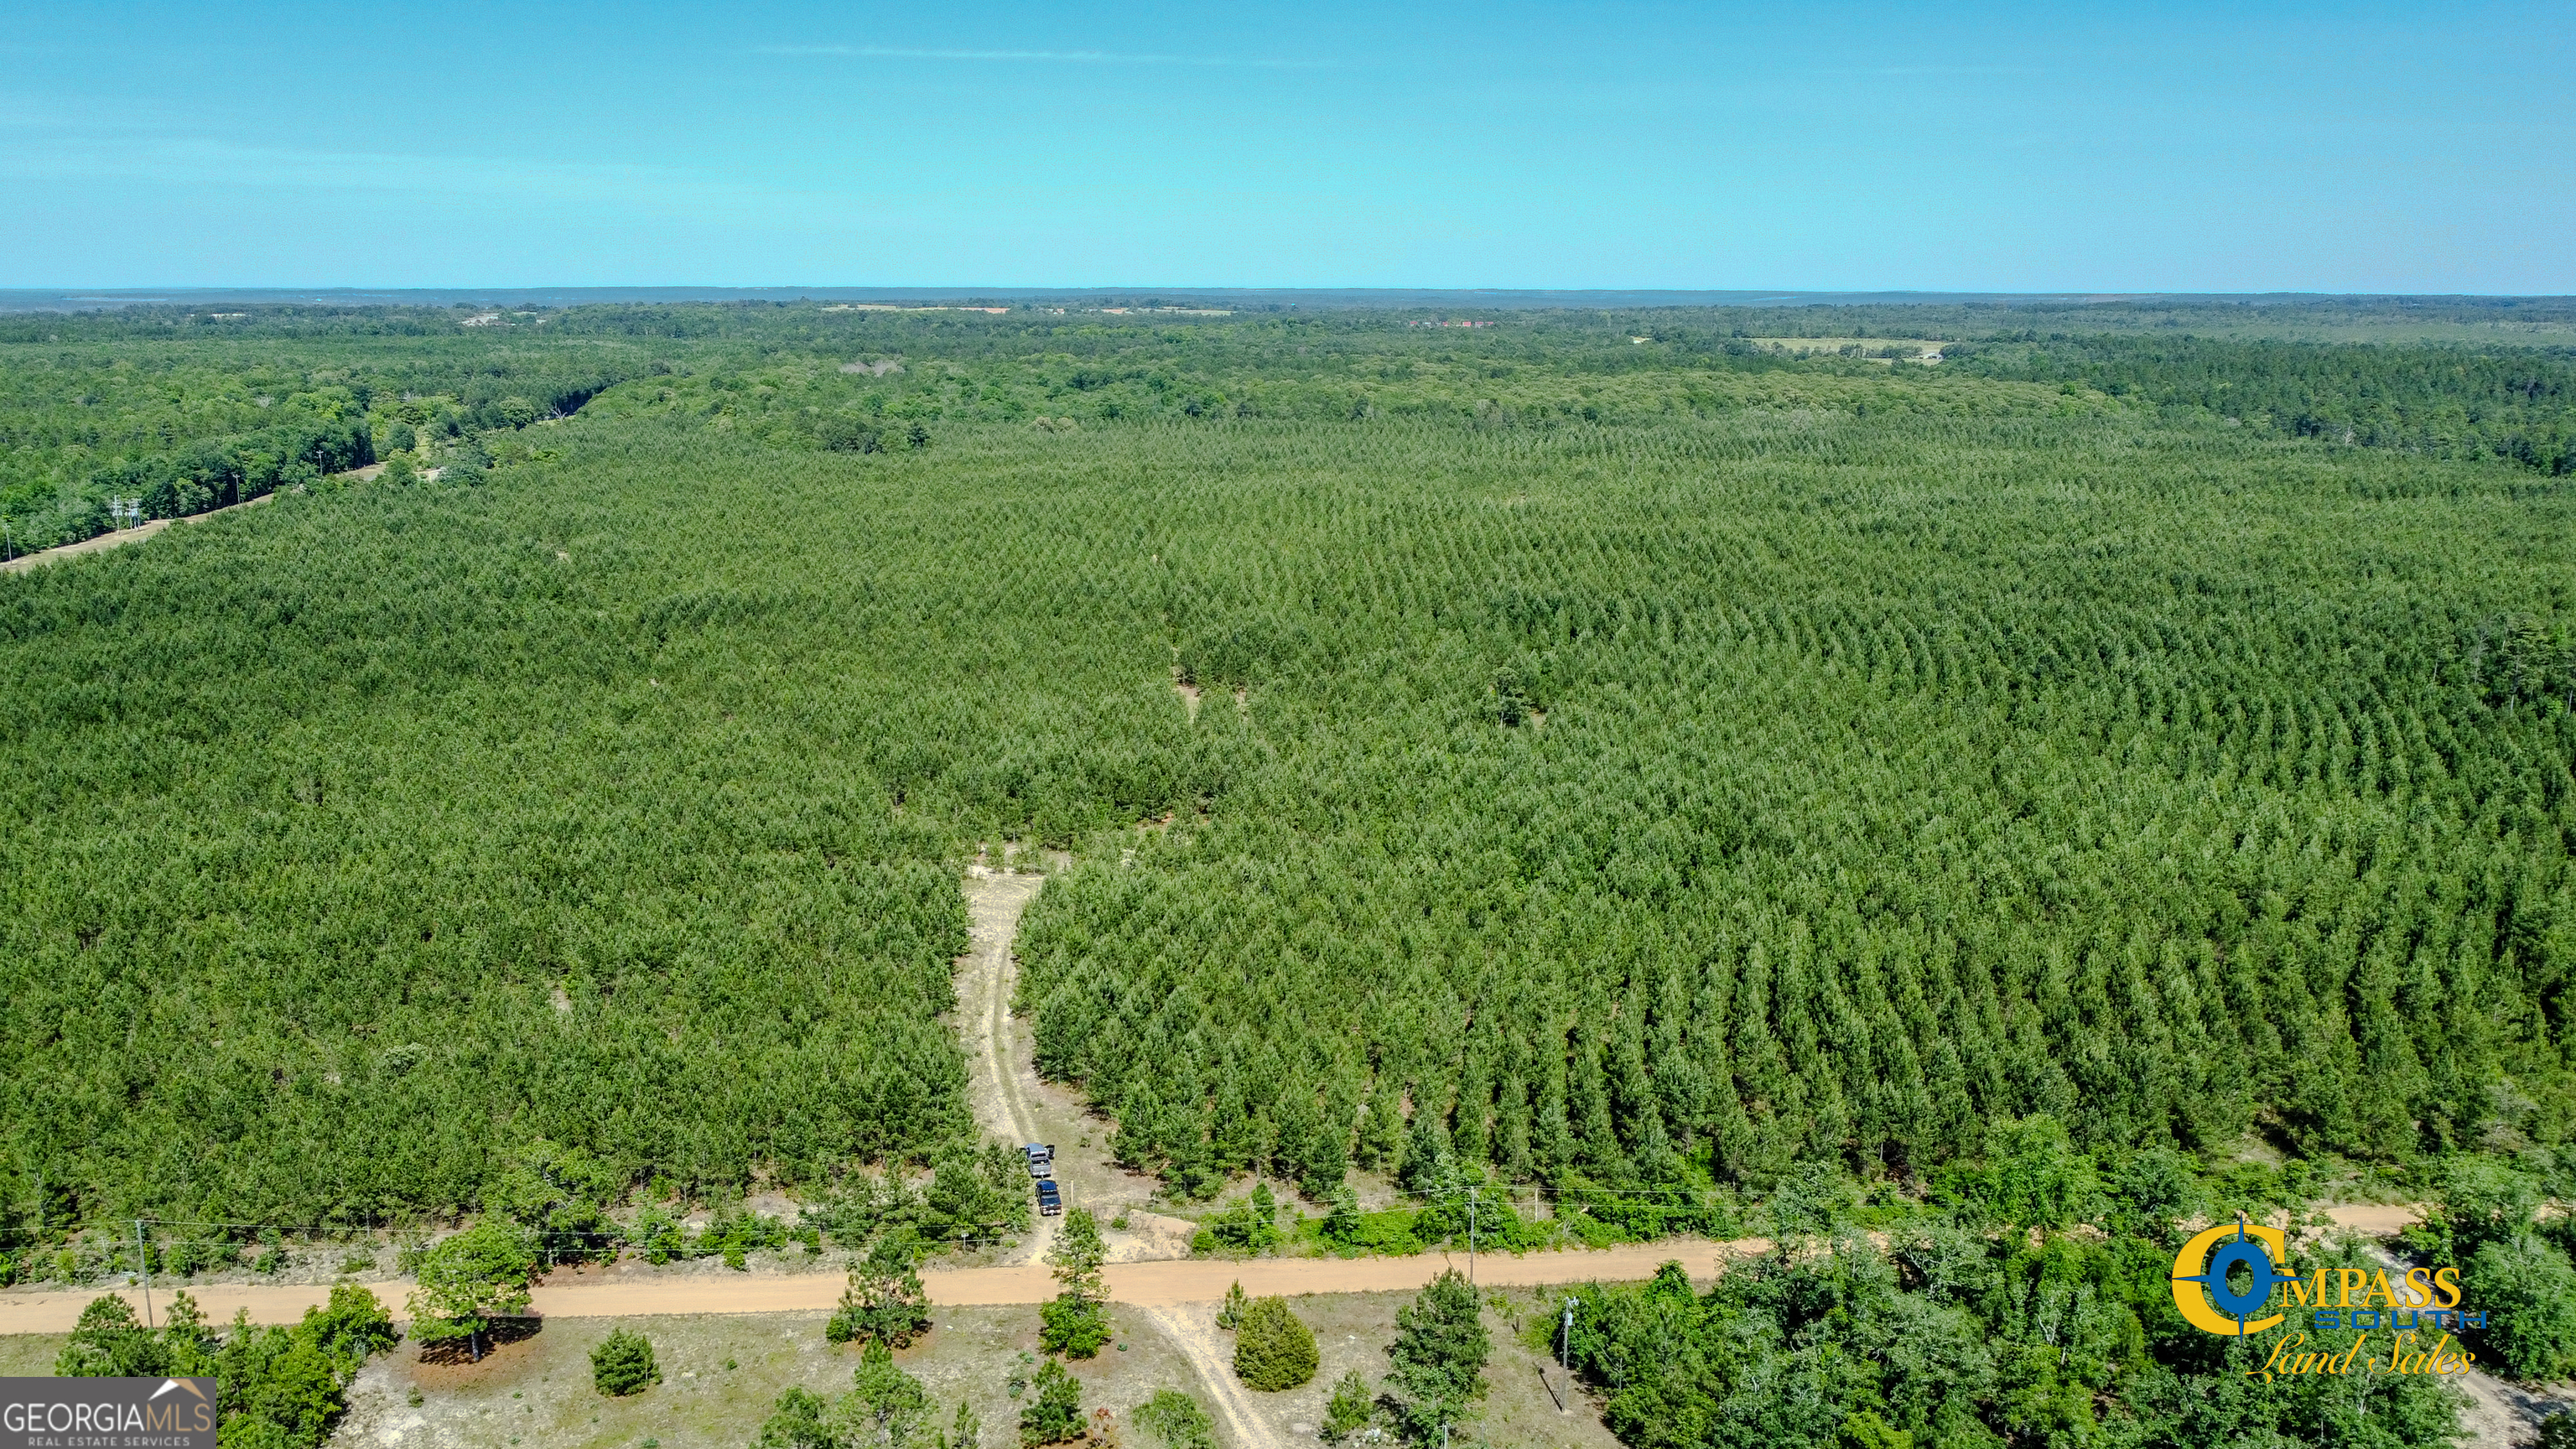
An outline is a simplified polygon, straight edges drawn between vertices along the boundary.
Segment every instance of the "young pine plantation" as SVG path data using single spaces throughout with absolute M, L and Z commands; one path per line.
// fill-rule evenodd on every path
M 96 533 L 117 495 L 180 514 L 272 491 L 273 504 L 0 579 L 0 1243 L 21 1282 L 116 1272 L 108 1224 L 149 1217 L 219 1259 L 268 1229 L 358 1236 L 504 1216 L 595 1255 L 761 1189 L 861 1207 L 837 1242 L 865 1253 L 884 1182 L 940 1170 L 961 1232 L 1022 1190 L 977 1141 L 951 1011 L 964 863 L 1010 839 L 1071 853 L 1030 907 L 1016 948 L 1040 1071 L 1088 1093 L 1118 1154 L 1183 1206 L 1265 1173 L 1325 1213 L 1354 1171 L 1392 1176 L 1437 1242 L 1471 1186 L 1492 1233 L 1541 1217 L 1584 1241 L 1798 1226 L 1813 1249 L 1700 1293 L 1671 1282 L 1595 1295 L 1573 1355 L 1629 1443 L 2213 1441 L 2367 1422 L 2374 1443 L 2438 1443 L 2450 1401 L 2193 1400 L 2215 1370 L 2141 1255 L 2179 1219 L 2357 1190 L 2459 1206 L 2441 1252 L 2513 1251 L 2521 1283 L 2576 1282 L 2547 1200 L 2568 1194 L 2576 949 L 2575 359 L 2564 350 L 2408 340 L 2397 317 L 2369 343 L 2278 340 L 2337 318 L 2096 312 L 1528 313 L 1452 333 L 1373 313 L 1215 318 L 853 313 L 806 307 L 586 308 L 463 331 L 437 311 L 259 313 L 231 331 L 148 311 L 0 327 L 12 549 Z M 1752 338 L 1943 338 L 1937 364 L 1795 354 Z M 2565 1372 L 2576 1344 L 2545 1334 L 2503 1367 L 2537 1380 Z M 1890 1368 L 1886 1336 L 1956 1347 L 1968 1367 Z M 1807 1418 L 1754 1415 L 1788 1384 Z M 392 457 L 396 483 L 332 475 Z

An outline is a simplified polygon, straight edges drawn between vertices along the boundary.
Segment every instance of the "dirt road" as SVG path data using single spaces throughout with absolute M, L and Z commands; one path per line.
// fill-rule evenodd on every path
M 19 556 L 0 563 L 0 573 L 30 570 L 48 563 L 105 551 L 150 538 L 177 522 L 191 522 L 266 503 L 274 495 L 263 495 L 245 502 L 186 517 L 148 520 L 131 529 L 123 529 L 59 547 Z
M 1145 1319 L 1190 1362 L 1214 1400 L 1231 1433 L 1233 1443 L 1243 1449 L 1283 1449 L 1282 1441 L 1269 1419 L 1253 1401 L 1246 1387 L 1233 1370 L 1231 1352 L 1214 1320 L 1215 1307 L 1205 1303 L 1178 1307 L 1144 1307 L 1131 1310 Z
M 1109 1265 L 1103 1272 L 1114 1303 L 1147 1308 L 1216 1303 L 1237 1280 L 1251 1296 L 1417 1290 L 1448 1267 L 1468 1268 L 1465 1253 L 1386 1258 L 1141 1262 Z M 836 1274 L 649 1279 L 535 1289 L 531 1308 L 541 1316 L 570 1318 L 831 1311 L 846 1285 L 845 1275 Z M 1483 1285 L 1513 1286 L 1648 1278 L 1664 1261 L 1681 1260 L 1696 1279 L 1711 1280 L 1726 1259 L 1766 1250 L 1764 1239 L 1728 1243 L 1680 1242 L 1629 1246 L 1603 1252 L 1534 1253 L 1519 1258 L 1485 1254 L 1476 1260 L 1476 1280 Z M 922 1276 L 932 1302 L 939 1306 L 1039 1304 L 1059 1291 L 1046 1266 L 1034 1263 L 948 1271 L 926 1270 Z M 328 1297 L 324 1285 L 205 1285 L 188 1289 L 210 1318 L 220 1321 L 247 1307 L 255 1322 L 292 1322 Z M 0 1333 L 65 1332 L 74 1325 L 82 1307 L 107 1289 L 0 1295 Z M 406 1279 L 367 1284 L 399 1315 L 411 1285 Z M 164 1285 L 154 1291 L 155 1307 L 166 1310 L 171 1293 Z M 141 1308 L 141 1293 L 127 1288 L 120 1293 Z
M 2509 1383 L 2480 1368 L 2472 1368 L 2450 1380 L 2467 1398 L 2461 1421 L 2462 1443 L 2472 1449 L 2503 1449 L 2536 1441 L 2542 1420 L 2567 1410 L 2568 1401 L 2564 1388 L 2544 1387 L 2538 1391 Z M 2368 1248 L 2369 1256 L 2396 1276 L 2406 1265 L 2384 1247 L 2374 1243 Z
M 1047 1142 L 1057 1147 L 1053 1174 L 1069 1207 L 1088 1207 L 1100 1221 L 1111 1263 L 1186 1258 L 1195 1224 L 1155 1214 L 1146 1208 L 1158 1183 L 1153 1178 L 1128 1170 L 1112 1160 L 1110 1126 L 1074 1087 L 1043 1082 L 1035 1072 L 1032 1024 L 1011 1014 L 1019 975 L 1013 948 L 1022 914 L 1039 893 L 1046 876 L 1010 868 L 1015 850 L 1005 847 L 1003 869 L 970 865 L 964 885 L 970 916 L 970 951 L 956 963 L 957 1024 L 970 1075 L 970 1095 L 980 1127 L 1008 1143 Z M 1040 1218 L 1031 1237 L 1011 1255 L 1014 1262 L 1042 1262 L 1060 1220 Z M 1129 1224 L 1124 1231 L 1112 1226 L 1122 1215 Z M 1059 870 L 1069 863 L 1062 857 L 1051 857 Z
M 961 1037 L 970 1065 L 970 1088 L 979 1125 L 992 1135 L 1014 1144 L 1044 1140 L 1028 1098 L 1035 1074 L 1021 1047 L 1010 1010 L 1017 979 L 1011 950 L 1021 915 L 1043 884 L 1044 876 L 991 870 L 980 864 L 971 867 L 964 887 L 970 915 L 970 950 L 956 974 Z M 1040 1262 L 1053 1241 L 1057 1219 L 1041 1217 L 1014 1257 L 1021 1262 Z
M 1238 1280 L 1250 1296 L 1414 1291 L 1450 1266 L 1468 1270 L 1467 1254 L 1351 1259 L 1192 1260 L 1112 1264 L 1103 1271 L 1113 1302 L 1143 1307 L 1214 1303 Z M 839 1274 L 670 1278 L 536 1288 L 533 1309 L 549 1317 L 607 1317 L 704 1313 L 829 1312 L 847 1281 Z M 1727 1263 L 1769 1250 L 1767 1239 L 1675 1240 L 1605 1250 L 1478 1256 L 1473 1269 L 1479 1285 L 1512 1286 L 1643 1280 L 1666 1261 L 1680 1261 L 1695 1281 L 1711 1281 Z M 1032 1263 L 922 1273 L 935 1305 L 1037 1304 L 1053 1296 L 1057 1286 L 1043 1265 Z M 327 1297 L 326 1285 L 205 1285 L 188 1289 L 210 1316 L 221 1321 L 246 1306 L 256 1322 L 291 1322 Z M 101 1289 L 0 1293 L 0 1333 L 68 1332 L 86 1302 L 106 1291 L 119 1291 L 140 1307 L 138 1291 Z M 2381 1207 L 2327 1208 L 2339 1224 L 2379 1233 L 2397 1210 Z M 368 1284 L 399 1314 L 411 1284 L 395 1280 Z M 155 1288 L 155 1305 L 167 1306 L 168 1284 Z

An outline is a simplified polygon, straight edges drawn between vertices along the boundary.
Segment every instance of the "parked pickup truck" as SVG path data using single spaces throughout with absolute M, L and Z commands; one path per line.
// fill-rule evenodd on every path
M 1053 1216 L 1062 1214 L 1062 1198 L 1057 1184 L 1052 1179 L 1040 1179 L 1035 1183 L 1039 1213 L 1043 1216 Z
M 1025 1145 L 1023 1149 L 1032 1178 L 1044 1179 L 1052 1177 L 1053 1145 L 1032 1143 Z

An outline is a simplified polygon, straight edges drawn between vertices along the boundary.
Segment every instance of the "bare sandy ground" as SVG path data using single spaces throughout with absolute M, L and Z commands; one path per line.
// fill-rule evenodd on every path
M 979 863 L 970 867 L 965 889 L 970 919 L 970 948 L 955 974 L 961 1036 L 970 1064 L 970 1091 L 978 1123 L 989 1133 L 1013 1144 L 1045 1140 L 1025 1090 L 1035 1083 L 1032 1060 L 1021 1051 L 1010 1008 L 1017 980 L 1011 950 L 1021 916 L 1044 882 L 1041 875 L 991 870 Z M 1023 1262 L 1040 1262 L 1053 1241 L 1057 1219 L 1040 1217 L 1016 1256 Z
M 1189 1361 L 1210 1393 L 1235 1442 L 1247 1449 L 1282 1449 L 1282 1438 L 1233 1370 L 1231 1350 L 1214 1320 L 1215 1306 L 1204 1303 L 1185 1307 L 1144 1307 L 1140 1313 Z
M 1249 1296 L 1415 1291 L 1449 1267 L 1469 1270 L 1468 1254 L 1444 1253 L 1403 1257 L 1161 1261 L 1114 1263 L 1103 1271 L 1113 1300 L 1143 1308 L 1215 1303 L 1239 1280 Z M 847 1283 L 842 1274 L 651 1278 L 536 1288 L 533 1311 L 548 1317 L 830 1311 Z M 1481 1286 L 1525 1286 L 1646 1279 L 1667 1261 L 1679 1261 L 1695 1281 L 1712 1281 L 1728 1263 L 1769 1251 L 1769 1240 L 1749 1238 L 1729 1241 L 1673 1240 L 1603 1250 L 1477 1256 L 1473 1274 Z M 924 1283 L 935 1305 L 1040 1304 L 1058 1290 L 1045 1265 L 1030 1262 L 992 1267 L 923 1272 Z M 328 1285 L 210 1285 L 189 1289 L 209 1317 L 221 1320 L 246 1307 L 256 1323 L 291 1322 L 327 1298 Z M 0 1333 L 57 1333 L 70 1330 L 84 1305 L 104 1292 L 116 1291 L 142 1308 L 138 1290 L 104 1288 L 64 1292 L 0 1293 Z M 2356 1206 L 2325 1210 L 2344 1225 L 2372 1232 L 2389 1231 L 2378 1224 L 2414 1220 L 2414 1208 Z M 395 1280 L 369 1284 L 399 1315 L 411 1284 Z M 154 1293 L 155 1305 L 166 1307 L 170 1291 L 165 1284 Z
M 1449 1267 L 1468 1269 L 1467 1254 L 1431 1254 L 1412 1257 L 1138 1262 L 1111 1265 L 1103 1271 L 1113 1301 L 1144 1308 L 1214 1303 L 1238 1280 L 1250 1296 L 1417 1290 Z M 829 1312 L 847 1283 L 844 1274 L 652 1279 L 536 1288 L 531 1309 L 544 1317 L 582 1318 L 645 1315 Z M 1689 1241 L 1626 1246 L 1608 1251 L 1478 1256 L 1474 1275 L 1482 1286 L 1517 1286 L 1644 1279 L 1666 1261 L 1680 1261 L 1696 1280 L 1712 1280 L 1727 1260 L 1768 1250 L 1767 1240 L 1749 1239 L 1728 1243 Z M 943 1306 L 1038 1304 L 1054 1296 L 1059 1287 L 1041 1263 L 922 1273 L 932 1303 Z M 292 1322 L 327 1298 L 328 1285 L 208 1285 L 188 1290 L 211 1319 L 224 1320 L 246 1307 L 256 1323 Z M 143 1307 L 139 1290 L 102 1288 L 62 1292 L 0 1294 L 0 1333 L 58 1333 L 70 1330 L 86 1303 L 110 1290 Z M 407 1279 L 366 1284 L 399 1315 L 411 1286 Z M 152 1294 L 156 1311 L 166 1310 L 171 1290 L 163 1285 Z
M 2421 1205 L 2405 1204 L 2354 1204 L 2330 1207 L 2323 1210 L 2338 1226 L 2378 1237 L 2392 1236 L 2423 1217 Z

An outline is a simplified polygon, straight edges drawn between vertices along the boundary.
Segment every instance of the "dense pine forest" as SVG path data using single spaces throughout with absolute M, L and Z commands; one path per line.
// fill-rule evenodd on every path
M 90 316 L 0 315 L 0 512 L 13 553 L 108 531 L 111 499 L 139 499 L 147 518 L 189 514 L 321 480 L 389 453 L 461 444 L 475 465 L 514 460 L 525 427 L 571 414 L 617 387 L 616 411 L 674 411 L 784 444 L 871 451 L 926 420 L 1446 417 L 1491 427 L 1708 417 L 1756 407 L 2026 415 L 2096 408 L 2112 399 L 2277 431 L 2439 457 L 2502 457 L 2547 475 L 2572 469 L 2576 311 L 2561 303 L 2338 299 L 2262 305 L 1950 306 L 1503 313 L 1466 317 L 1358 312 L 1177 318 L 1130 310 L 879 311 L 827 305 L 598 306 L 556 310 L 256 307 L 221 313 L 146 307 Z M 1925 339 L 1949 351 L 1944 371 L 1850 386 L 1922 353 Z M 1962 373 L 2039 387 L 1950 386 Z
M 1119 1153 L 1190 1195 L 1263 1169 L 1326 1201 L 1352 1165 L 1434 1192 L 1467 1176 L 1545 1187 L 1647 1232 L 1667 1204 L 1764 1195 L 1808 1164 L 1911 1192 L 2042 1117 L 2084 1152 L 2289 1155 L 2404 1178 L 2451 1154 L 2539 1150 L 2569 1137 L 2576 806 L 2568 352 L 2444 336 L 2315 341 L 2248 335 L 2241 315 L 1847 310 L 1502 315 L 1456 330 L 1404 315 L 873 312 L 813 305 L 18 317 L 0 325 L 1 508 L 13 549 L 96 533 L 114 496 L 165 515 L 275 500 L 99 557 L 0 577 L 0 1141 L 13 1242 L 116 1216 L 366 1226 L 474 1211 L 512 1170 L 577 1149 L 616 1195 L 826 1188 L 856 1167 L 928 1163 L 972 1136 L 947 1009 L 963 861 L 1008 837 L 1074 852 L 1023 928 L 1023 996 L 1046 1072 L 1083 1085 L 1114 1119 Z M 1775 338 L 1855 339 L 1804 356 Z

